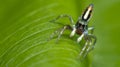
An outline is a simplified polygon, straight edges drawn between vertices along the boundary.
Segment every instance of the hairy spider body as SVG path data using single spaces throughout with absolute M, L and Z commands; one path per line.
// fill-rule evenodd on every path
M 79 36 L 80 35 L 85 31 L 85 27 L 87 27 L 87 25 L 82 24 L 78 22 L 77 22 L 75 26 L 76 28 L 76 32 Z
M 94 48 L 96 41 L 96 36 L 93 35 L 93 33 L 94 27 L 88 27 L 88 22 L 91 16 L 91 14 L 93 10 L 93 4 L 90 4 L 85 10 L 82 15 L 81 15 L 75 25 L 74 22 L 71 16 L 65 14 L 63 15 L 58 16 L 58 17 L 51 21 L 52 22 L 54 22 L 59 19 L 65 17 L 69 18 L 69 19 L 71 23 L 70 25 L 65 25 L 60 31 L 59 36 L 58 34 L 58 39 L 56 40 L 60 40 L 59 39 L 65 30 L 67 29 L 72 31 L 70 35 L 70 37 L 72 37 L 76 34 L 80 35 L 80 37 L 78 37 L 77 42 L 79 43 L 82 39 L 83 37 L 86 41 L 86 42 L 80 53 L 80 56 L 84 55 L 82 56 L 84 57 Z M 51 36 L 52 38 L 55 33 L 52 35 Z M 89 33 L 87 32 L 92 31 Z M 94 38 L 94 42 L 93 40 Z

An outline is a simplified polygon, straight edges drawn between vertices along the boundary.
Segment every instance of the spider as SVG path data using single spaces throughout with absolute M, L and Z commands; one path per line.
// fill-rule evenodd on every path
M 67 30 L 67 29 L 71 31 L 70 37 L 72 37 L 76 34 L 80 35 L 77 39 L 77 43 L 79 43 L 84 37 L 85 41 L 85 44 L 82 49 L 79 55 L 85 57 L 93 48 L 94 50 L 94 48 L 96 41 L 97 40 L 95 35 L 93 35 L 94 27 L 88 27 L 88 21 L 90 20 L 92 11 L 93 11 L 93 4 L 90 4 L 85 10 L 81 16 L 79 17 L 77 22 L 76 23 L 75 25 L 74 22 L 71 16 L 66 14 L 61 15 L 56 18 L 50 22 L 54 22 L 59 19 L 65 17 L 69 19 L 70 21 L 70 25 L 64 25 L 64 26 L 60 31 L 58 37 L 58 41 L 59 39 L 65 30 Z M 50 36 L 53 37 L 54 33 L 53 35 Z

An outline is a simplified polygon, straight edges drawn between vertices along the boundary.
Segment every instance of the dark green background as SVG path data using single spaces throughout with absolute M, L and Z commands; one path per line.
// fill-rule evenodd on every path
M 37 0 L 0 0 L 0 67 L 6 67 L 4 66 L 13 67 L 17 67 L 15 66 L 22 67 L 73 67 L 89 67 L 87 66 L 94 67 L 120 67 L 120 45 L 119 37 L 120 30 L 119 32 L 120 26 L 120 15 L 120 0 L 93 0 L 89 1 L 85 0 Z M 58 29 L 62 27 L 62 25 L 48 22 L 50 20 L 56 17 L 61 14 L 67 14 L 71 15 L 74 19 L 76 21 L 81 14 L 82 12 L 90 3 L 94 3 L 94 8 L 93 15 L 90 21 L 90 26 L 94 26 L 95 28 L 94 34 L 96 35 L 98 40 L 97 41 L 95 48 L 86 58 L 82 63 L 77 59 L 76 58 L 78 55 L 81 49 L 80 44 L 77 44 L 76 41 L 77 36 L 74 36 L 76 37 L 70 39 L 68 36 L 69 36 L 70 32 L 68 31 L 62 36 L 58 44 L 55 44 L 55 42 L 56 38 L 55 38 L 50 41 L 46 41 L 52 33 L 53 32 Z M 70 22 L 66 19 L 62 19 L 60 20 L 62 24 L 67 24 Z

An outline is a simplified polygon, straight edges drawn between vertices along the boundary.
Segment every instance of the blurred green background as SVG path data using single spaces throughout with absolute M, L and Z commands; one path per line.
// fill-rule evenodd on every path
M 94 67 L 120 67 L 120 51 L 119 47 L 120 47 L 119 35 L 120 31 L 119 32 L 120 26 L 120 15 L 120 0 L 88 0 L 90 1 L 84 0 L 34 0 L 0 0 L 0 67 L 17 67 L 15 66 L 22 67 L 73 67 L 89 67 L 87 66 Z M 94 8 L 93 15 L 90 21 L 90 26 L 94 26 L 95 28 L 94 34 L 96 35 L 98 40 L 97 41 L 95 48 L 91 53 L 91 56 L 86 57 L 87 59 L 82 63 L 78 60 L 75 59 L 79 53 L 80 51 L 79 44 L 76 43 L 76 36 L 74 39 L 70 39 L 66 36 L 69 36 L 69 33 L 63 36 L 60 41 L 59 45 L 55 45 L 54 43 L 55 39 L 51 40 L 50 42 L 46 42 L 46 39 L 57 29 L 61 28 L 62 26 L 58 24 L 54 24 L 47 22 L 50 20 L 56 17 L 61 14 L 67 14 L 71 15 L 74 19 L 76 21 L 81 14 L 82 12 L 90 3 L 94 3 Z M 64 23 L 64 22 L 61 24 L 68 24 L 69 22 Z M 69 20 L 63 19 L 67 21 Z
M 120 44 L 119 37 L 120 31 L 117 30 L 120 29 L 120 23 L 119 23 L 120 21 L 119 16 L 120 18 L 119 14 L 120 16 L 120 0 L 98 0 L 100 1 L 96 0 L 96 1 L 94 0 L 95 6 L 95 15 L 93 16 L 95 21 L 95 25 L 96 31 L 95 31 L 97 38 L 98 36 L 98 40 L 97 42 L 94 56 L 93 61 L 93 67 L 102 67 L 100 66 L 105 67 L 120 67 L 120 48 L 119 50 L 120 45 L 118 44 Z

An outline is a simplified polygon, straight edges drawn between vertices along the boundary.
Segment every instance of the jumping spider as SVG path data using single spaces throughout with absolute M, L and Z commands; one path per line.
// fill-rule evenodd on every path
M 74 22 L 71 16 L 65 14 L 63 15 L 58 16 L 58 17 L 51 21 L 52 22 L 54 22 L 59 19 L 65 17 L 69 18 L 69 19 L 71 23 L 70 25 L 66 25 L 62 28 L 60 32 L 59 31 L 58 39 L 59 41 L 59 39 L 65 30 L 67 29 L 72 31 L 70 35 L 70 37 L 72 37 L 76 34 L 80 35 L 80 37 L 78 37 L 77 42 L 78 44 L 82 39 L 83 37 L 85 40 L 85 44 L 80 53 L 80 57 L 81 56 L 85 57 L 94 47 L 96 42 L 96 36 L 93 35 L 93 33 L 94 27 L 88 27 L 88 22 L 91 16 L 91 14 L 93 10 L 93 4 L 90 4 L 85 10 L 82 15 L 81 15 L 75 25 Z M 53 35 L 55 34 L 51 35 L 51 38 Z

